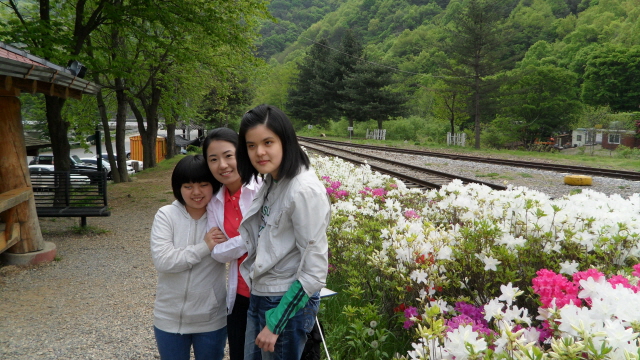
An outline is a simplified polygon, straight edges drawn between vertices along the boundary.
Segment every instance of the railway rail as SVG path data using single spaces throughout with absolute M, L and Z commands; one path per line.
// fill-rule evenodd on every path
M 332 156 L 336 156 L 357 164 L 364 165 L 363 158 L 367 160 L 366 164 L 370 166 L 373 170 L 390 175 L 403 181 L 409 187 L 416 187 L 424 189 L 437 189 L 455 179 L 459 179 L 464 183 L 477 183 L 485 185 L 493 189 L 500 190 L 506 190 L 505 186 L 495 184 L 474 179 L 462 177 L 434 170 L 398 162 L 392 160 L 364 154 L 357 154 L 331 145 L 321 144 L 316 144 L 300 138 L 300 144 L 314 151 L 323 153 Z M 382 166 L 383 163 L 388 165 Z
M 636 181 L 640 181 L 640 172 L 634 171 L 616 170 L 581 166 L 554 164 L 550 164 L 538 162 L 502 159 L 489 158 L 466 155 L 452 154 L 438 152 L 418 150 L 405 149 L 381 146 L 347 143 L 338 141 L 304 137 L 299 137 L 300 140 L 310 143 L 343 146 L 348 146 L 351 148 L 359 148 L 373 150 L 425 156 L 445 158 L 453 160 L 487 163 L 508 166 L 534 169 L 552 171 L 564 173 L 573 173 L 585 175 L 614 178 Z

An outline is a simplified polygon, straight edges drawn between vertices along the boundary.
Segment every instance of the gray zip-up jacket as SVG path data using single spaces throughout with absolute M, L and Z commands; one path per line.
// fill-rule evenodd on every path
M 203 240 L 208 228 L 206 213 L 198 220 L 193 219 L 181 203 L 175 200 L 171 205 L 166 205 L 159 209 L 155 217 L 151 232 L 151 250 L 152 258 L 158 274 L 158 281 L 154 312 L 154 325 L 164 332 L 186 334 L 214 331 L 226 327 L 226 289 L 225 264 L 218 262 L 211 258 L 209 248 Z
M 270 175 L 266 175 L 264 184 L 256 195 L 240 226 L 240 233 L 247 247 L 248 255 L 240 267 L 241 274 L 250 287 L 252 294 L 262 296 L 277 296 L 284 295 L 294 281 L 299 280 L 307 295 L 311 296 L 325 286 L 328 269 L 328 248 L 326 230 L 330 220 L 330 204 L 324 187 L 312 169 L 307 170 L 302 168 L 299 174 L 291 179 L 284 179 L 274 183 Z M 262 222 L 261 216 L 265 198 L 268 193 L 270 207 L 266 227 L 262 230 L 258 240 L 258 232 Z

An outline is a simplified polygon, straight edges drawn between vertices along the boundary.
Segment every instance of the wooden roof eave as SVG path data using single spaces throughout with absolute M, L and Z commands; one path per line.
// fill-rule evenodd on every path
M 22 62 L 0 57 L 0 84 L 7 84 L 8 80 L 5 77 L 11 77 L 11 84 L 22 91 L 33 93 L 43 93 L 56 96 L 65 97 L 80 98 L 82 94 L 89 94 L 94 95 L 99 91 L 100 86 L 87 80 L 79 78 L 64 70 L 55 69 Z

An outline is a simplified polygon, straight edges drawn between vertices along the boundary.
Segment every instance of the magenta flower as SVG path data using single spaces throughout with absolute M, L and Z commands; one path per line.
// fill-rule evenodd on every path
M 388 192 L 384 189 L 380 188 L 377 188 L 372 190 L 372 195 L 382 197 L 386 195 L 387 193 Z
M 616 275 L 611 277 L 608 281 L 612 286 L 614 288 L 618 287 L 617 286 L 617 285 L 621 285 L 625 288 L 631 289 L 633 288 L 628 279 L 620 275 Z
M 581 302 L 578 298 L 579 289 L 577 285 L 571 282 L 563 276 L 546 269 L 541 269 L 536 273 L 538 276 L 532 280 L 533 288 L 534 292 L 540 296 L 543 307 L 550 307 L 554 301 L 557 308 L 560 308 L 570 303 L 577 305 L 581 304 Z
M 640 277 L 640 263 L 633 266 L 634 272 L 633 270 L 632 275 L 636 277 Z
M 409 319 L 413 317 L 417 317 L 418 314 L 417 309 L 416 307 L 409 306 L 411 307 L 406 308 L 404 312 L 405 316 L 405 318 Z
M 408 219 L 416 219 L 420 218 L 420 214 L 419 216 L 416 211 L 412 209 L 410 209 L 405 211 L 404 216 Z
M 573 280 L 574 284 L 579 285 L 581 279 L 582 280 L 586 280 L 590 277 L 594 279 L 596 281 L 605 276 L 605 275 L 596 269 L 592 268 L 588 269 L 589 270 L 574 273 L 573 276 Z

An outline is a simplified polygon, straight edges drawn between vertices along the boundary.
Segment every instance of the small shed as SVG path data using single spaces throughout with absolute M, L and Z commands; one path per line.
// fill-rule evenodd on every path
M 27 162 L 27 149 L 21 116 L 21 104 L 19 98 L 21 92 L 40 93 L 65 98 L 80 99 L 83 94 L 95 94 L 100 90 L 97 85 L 81 78 L 75 72 L 56 65 L 44 59 L 32 55 L 22 50 L 0 42 L 0 253 L 23 254 L 24 264 L 49 261 L 55 256 L 55 245 L 44 241 L 40 230 Z

